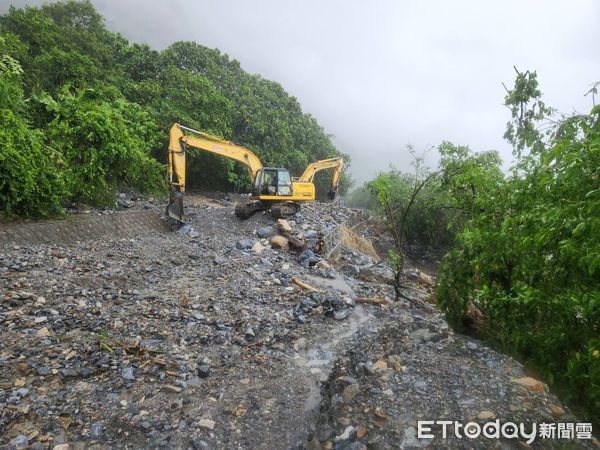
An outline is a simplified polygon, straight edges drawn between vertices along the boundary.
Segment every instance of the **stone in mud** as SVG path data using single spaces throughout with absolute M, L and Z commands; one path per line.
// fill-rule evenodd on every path
M 200 419 L 199 424 L 200 427 L 210 430 L 213 430 L 215 426 L 215 421 L 207 418 L 202 418 L 204 419 Z
M 126 367 L 122 369 L 122 375 L 124 380 L 128 381 L 132 381 L 135 379 L 133 367 Z
M 277 224 L 278 229 L 282 232 L 285 233 L 292 231 L 292 227 L 289 222 L 285 219 L 278 219 Z
M 495 413 L 492 411 L 486 410 L 479 412 L 478 419 L 481 420 L 486 420 L 484 421 L 494 420 L 496 417 Z
M 343 398 L 346 403 L 349 403 L 360 391 L 358 384 L 354 383 L 356 384 L 351 384 L 345 387 L 343 391 Z
M 298 258 L 298 262 L 304 267 L 309 267 L 311 259 L 315 256 L 313 251 L 309 250 L 306 250 L 300 254 Z
M 533 392 L 537 392 L 539 393 L 548 391 L 544 383 L 531 377 L 520 377 L 522 378 L 512 379 L 511 380 L 512 383 L 517 384 Z
M 266 238 L 272 237 L 275 233 L 275 229 L 271 226 L 265 226 L 267 227 L 262 227 L 258 228 L 257 233 L 258 236 L 263 239 Z
M 388 358 L 388 365 L 396 371 L 398 372 L 402 370 L 402 365 L 400 357 L 397 355 L 390 355 Z
M 334 319 L 339 320 L 343 320 L 347 318 L 351 313 L 351 310 L 349 309 L 342 309 L 344 310 L 336 311 L 334 314 Z
M 282 236 L 278 235 L 271 238 L 270 243 L 272 248 L 284 249 L 288 247 L 288 239 Z
M 249 239 L 241 239 L 243 240 L 238 240 L 236 243 L 236 248 L 243 250 L 251 249 L 253 247 L 254 243 L 255 242 Z

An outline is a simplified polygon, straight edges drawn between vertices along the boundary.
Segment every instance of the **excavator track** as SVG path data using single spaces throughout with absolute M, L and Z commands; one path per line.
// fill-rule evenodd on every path
M 276 218 L 286 218 L 292 216 L 300 210 L 300 204 L 290 201 L 286 201 L 288 202 L 275 203 L 271 205 L 271 214 Z
M 259 201 L 250 201 L 252 202 L 237 204 L 235 208 L 235 215 L 239 218 L 243 220 L 247 219 L 258 212 L 268 209 L 266 205 Z

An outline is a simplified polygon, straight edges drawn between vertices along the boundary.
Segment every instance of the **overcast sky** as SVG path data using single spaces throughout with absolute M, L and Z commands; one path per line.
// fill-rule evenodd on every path
M 458 144 L 467 144 L 476 150 L 499 150 L 507 163 L 511 160 L 510 147 L 501 139 L 510 113 L 503 105 L 504 89 L 501 82 L 511 86 L 515 75 L 513 68 L 536 70 L 546 103 L 566 113 L 574 111 L 589 112 L 592 98 L 582 96 L 592 83 L 600 80 L 600 2 L 593 0 L 424 1 L 362 0 L 214 0 L 92 0 L 111 30 L 121 33 L 131 41 L 147 43 L 159 50 L 178 40 L 192 40 L 209 47 L 216 47 L 241 62 L 244 69 L 281 83 L 288 92 L 298 98 L 305 111 L 313 114 L 329 134 L 334 134 L 337 147 L 352 156 L 352 175 L 361 183 L 392 164 L 399 168 L 407 168 L 410 158 L 406 149 L 407 142 L 420 149 L 448 140 Z M 42 1 L 0 0 L 4 11 L 7 5 L 40 4 Z M 431 164 L 437 163 L 433 152 L 429 157 Z

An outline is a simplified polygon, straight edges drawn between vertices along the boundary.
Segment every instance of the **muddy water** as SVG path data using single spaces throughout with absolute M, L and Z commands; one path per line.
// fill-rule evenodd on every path
M 361 305 L 357 305 L 350 316 L 333 330 L 321 341 L 313 343 L 298 354 L 294 361 L 299 370 L 306 374 L 306 381 L 309 388 L 309 394 L 304 405 L 304 411 L 318 413 L 321 400 L 321 383 L 327 379 L 332 368 L 334 362 L 339 354 L 344 351 L 346 346 L 351 345 L 353 336 L 359 331 L 366 328 L 372 329 L 376 327 L 374 316 Z
M 352 295 L 353 291 L 351 285 L 352 283 L 347 280 L 338 273 L 337 272 L 335 278 L 323 278 L 315 276 L 308 274 L 307 273 L 305 277 L 308 282 L 316 288 L 333 289 L 346 294 Z

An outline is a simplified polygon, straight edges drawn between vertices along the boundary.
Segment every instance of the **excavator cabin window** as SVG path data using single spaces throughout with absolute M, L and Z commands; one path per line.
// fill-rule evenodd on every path
M 291 178 L 289 172 L 284 169 L 265 168 L 257 174 L 254 189 L 254 195 L 263 195 L 274 196 L 278 195 L 283 196 L 291 196 L 293 192 Z
M 292 183 L 290 175 L 288 171 L 279 169 L 277 173 L 278 173 L 277 184 L 277 194 L 284 196 L 291 196 L 293 192 L 292 187 Z

